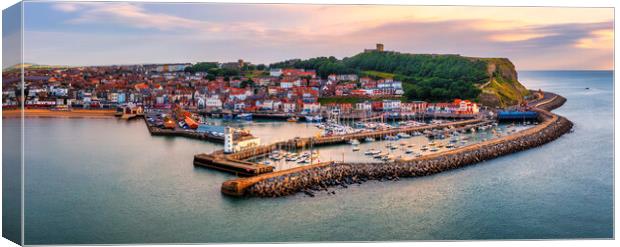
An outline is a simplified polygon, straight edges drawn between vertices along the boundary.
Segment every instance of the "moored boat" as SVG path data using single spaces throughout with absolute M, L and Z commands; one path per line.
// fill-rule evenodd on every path
M 299 119 L 296 117 L 294 116 L 289 118 L 288 117 L 287 122 L 298 122 Z

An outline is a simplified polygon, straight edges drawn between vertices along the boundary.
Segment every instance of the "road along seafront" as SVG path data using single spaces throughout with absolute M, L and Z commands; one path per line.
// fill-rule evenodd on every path
M 30 117 L 53 118 L 115 118 L 115 110 L 100 109 L 73 109 L 69 111 L 44 109 L 29 108 L 25 109 L 14 108 L 10 109 L 2 109 L 2 118 L 13 118 Z
M 276 197 L 303 192 L 310 196 L 314 196 L 313 191 L 328 190 L 328 187 L 337 186 L 345 187 L 349 184 L 361 183 L 370 180 L 397 180 L 401 177 L 407 177 L 424 176 L 462 167 L 516 152 L 536 147 L 555 140 L 572 129 L 574 123 L 563 117 L 549 112 L 559 107 L 566 101 L 564 97 L 550 93 L 546 93 L 546 97 L 532 104 L 538 115 L 540 124 L 532 128 L 514 134 L 468 146 L 409 160 L 397 160 L 393 162 L 371 163 L 328 162 L 245 178 L 241 178 L 225 181 L 222 185 L 221 190 L 223 194 L 235 196 Z

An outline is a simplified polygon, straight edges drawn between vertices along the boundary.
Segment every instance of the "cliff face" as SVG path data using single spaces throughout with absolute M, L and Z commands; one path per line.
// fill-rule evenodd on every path
M 515 67 L 509 59 L 505 58 L 481 58 L 479 59 L 487 63 L 487 71 L 489 79 L 489 81 L 479 86 L 482 91 L 479 96 L 480 103 L 493 107 L 498 106 L 502 107 L 517 104 L 525 98 L 530 93 L 518 80 L 518 76 Z

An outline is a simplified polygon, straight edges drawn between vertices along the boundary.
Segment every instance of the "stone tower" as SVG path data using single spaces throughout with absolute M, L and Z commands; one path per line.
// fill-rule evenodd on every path
M 377 43 L 376 46 L 376 51 L 383 52 L 384 50 L 384 45 L 381 43 Z

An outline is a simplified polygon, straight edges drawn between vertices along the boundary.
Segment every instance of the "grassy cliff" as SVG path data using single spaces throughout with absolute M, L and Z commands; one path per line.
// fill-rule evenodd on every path
M 518 76 L 515 67 L 509 59 L 505 58 L 478 58 L 487 64 L 487 73 L 489 77 L 488 81 L 478 87 L 482 90 L 478 98 L 481 103 L 490 106 L 504 106 L 513 105 L 519 103 L 525 96 L 529 95 L 529 91 L 518 81 Z

